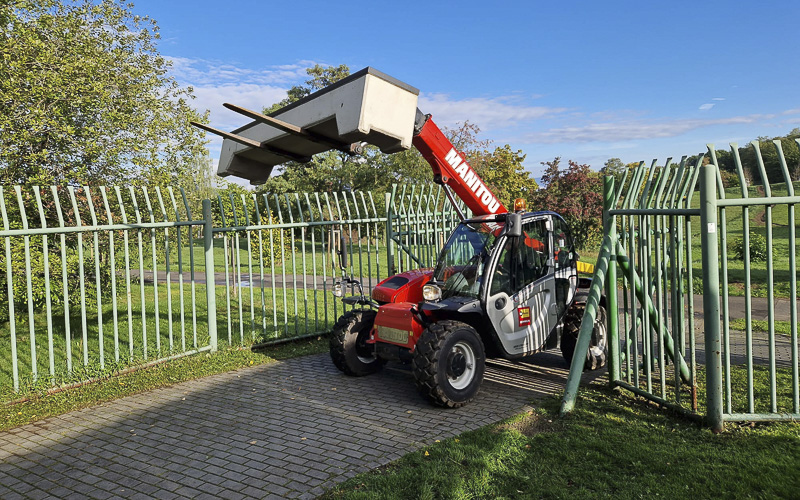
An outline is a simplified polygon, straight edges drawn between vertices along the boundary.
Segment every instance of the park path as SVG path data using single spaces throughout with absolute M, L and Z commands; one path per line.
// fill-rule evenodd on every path
M 325 353 L 230 372 L 166 387 L 48 419 L 0 433 L 0 498 L 8 500 L 19 498 L 157 498 L 161 499 L 206 498 L 313 498 L 334 485 L 357 474 L 388 463 L 425 445 L 498 421 L 528 409 L 537 398 L 562 392 L 568 371 L 558 351 L 536 355 L 530 363 L 490 362 L 481 392 L 473 403 L 455 411 L 432 407 L 416 393 L 410 370 L 389 367 L 377 375 L 361 378 L 346 377 L 335 369 Z M 603 376 L 601 369 L 586 378 Z

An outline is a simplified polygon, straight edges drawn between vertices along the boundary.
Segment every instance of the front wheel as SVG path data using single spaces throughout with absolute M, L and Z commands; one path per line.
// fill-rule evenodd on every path
M 461 407 L 473 400 L 477 394 L 483 378 L 485 369 L 485 356 L 482 342 L 475 329 L 464 323 L 453 321 L 442 321 L 432 325 L 424 331 L 416 346 L 412 367 L 417 387 L 421 394 L 437 405 L 452 408 Z
M 602 306 L 598 306 L 595 320 L 591 336 L 589 348 L 586 355 L 584 366 L 584 371 L 589 370 L 594 370 L 605 366 L 607 360 L 608 352 L 606 317 L 606 309 Z M 567 317 L 561 337 L 561 350 L 564 358 L 568 365 L 571 364 L 577 342 L 578 335 L 581 323 L 582 315 L 573 313 Z
M 356 376 L 364 376 L 375 372 L 381 369 L 384 363 L 381 359 L 375 357 L 372 347 L 366 343 L 375 320 L 376 312 L 371 310 L 354 310 L 346 313 L 336 322 L 330 340 L 330 355 L 335 366 L 347 375 Z

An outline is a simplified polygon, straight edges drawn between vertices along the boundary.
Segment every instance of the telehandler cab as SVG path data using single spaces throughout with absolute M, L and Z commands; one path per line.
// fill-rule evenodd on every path
M 230 133 L 198 125 L 225 138 L 219 166 L 219 175 L 236 175 L 259 183 L 267 179 L 273 167 L 288 160 L 307 161 L 313 154 L 333 148 L 352 153 L 358 151 L 360 141 L 371 143 L 390 153 L 415 146 L 432 167 L 435 182 L 442 186 L 451 203 L 459 210 L 453 195 L 458 196 L 474 215 L 459 224 L 440 253 L 435 268 L 409 271 L 387 278 L 375 286 L 367 298 L 359 281 L 346 275 L 346 252 L 339 252 L 343 278 L 334 285 L 334 293 L 353 308 L 337 320 L 330 339 L 330 352 L 334 365 L 347 375 L 362 376 L 376 372 L 388 361 L 410 362 L 419 391 L 437 406 L 460 407 L 474 399 L 483 379 L 487 356 L 516 360 L 559 345 L 566 361 L 571 363 L 591 279 L 577 276 L 579 271 L 591 272 L 591 267 L 579 261 L 568 226 L 561 216 L 551 211 L 526 212 L 522 203 L 509 213 L 427 114 L 416 109 L 417 90 L 369 67 L 267 116 L 226 104 L 255 121 Z M 584 355 L 586 370 L 604 366 L 607 354 L 605 299 L 602 298 L 595 323 L 590 348 Z M 346 286 L 360 290 L 358 295 L 343 297 Z

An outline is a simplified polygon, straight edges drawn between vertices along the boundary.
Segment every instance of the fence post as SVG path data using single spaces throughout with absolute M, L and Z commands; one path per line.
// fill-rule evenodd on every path
M 722 370 L 720 333 L 719 266 L 717 238 L 717 224 L 718 220 L 716 182 L 716 172 L 713 163 L 701 167 L 701 240 L 704 298 L 704 315 L 707 394 L 707 421 L 713 432 L 721 432 L 724 426 L 722 415 Z
M 217 321 L 216 314 L 215 277 L 215 267 L 213 247 L 213 220 L 211 208 L 211 201 L 205 198 L 202 202 L 202 212 L 204 220 L 204 232 L 205 275 L 206 283 L 208 329 L 210 340 L 211 352 L 216 352 L 218 348 Z
M 617 289 L 617 274 L 616 251 L 615 247 L 617 238 L 616 229 L 616 217 L 607 213 L 614 208 L 615 197 L 614 193 L 615 177 L 607 175 L 604 179 L 604 204 L 603 208 L 604 234 L 609 236 L 612 243 L 610 247 L 608 270 L 606 278 L 606 301 L 607 309 L 608 347 L 609 359 L 608 364 L 610 384 L 613 388 L 615 382 L 619 380 L 620 371 L 618 294 Z
M 393 185 L 391 192 L 385 193 L 386 207 L 386 237 L 387 259 L 387 266 L 388 276 L 392 276 L 396 274 L 396 268 L 394 264 L 394 250 L 393 227 L 393 218 L 392 205 L 394 201 L 394 196 L 396 189 L 396 185 Z

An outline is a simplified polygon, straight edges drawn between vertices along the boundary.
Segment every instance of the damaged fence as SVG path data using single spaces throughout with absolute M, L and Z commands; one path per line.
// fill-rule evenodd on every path
M 583 324 L 591 326 L 604 288 L 606 293 L 609 323 L 609 383 L 722 430 L 725 421 L 794 420 L 800 418 L 800 386 L 798 382 L 796 228 L 794 205 L 799 202 L 779 140 L 773 143 L 781 162 L 785 182 L 770 186 L 758 143 L 753 144 L 762 185 L 749 187 L 736 144 L 730 145 L 740 186 L 725 189 L 713 146 L 709 144 L 709 155 L 690 163 L 685 158 L 676 166 L 668 159 L 663 167 L 641 165 L 628 172 L 617 187 L 612 177 L 606 177 L 604 199 L 605 235 Z M 574 359 L 561 410 L 568 413 L 574 405 L 583 361 Z M 588 347 L 590 328 L 585 333 L 582 329 L 576 353 Z M 756 309 L 765 313 L 763 321 L 756 318 Z

